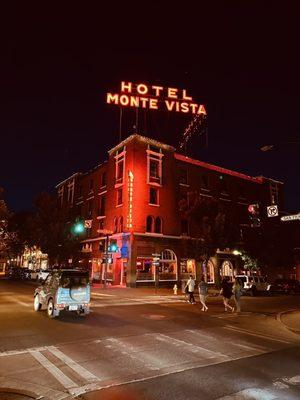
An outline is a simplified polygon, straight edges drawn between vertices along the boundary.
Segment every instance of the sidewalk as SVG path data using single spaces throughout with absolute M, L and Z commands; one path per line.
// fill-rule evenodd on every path
M 300 334 L 300 310 L 289 310 L 291 311 L 286 311 L 278 314 L 278 315 L 277 319 L 288 329 L 296 333 Z
M 178 288 L 177 295 L 174 295 L 173 288 L 159 288 L 155 289 L 154 287 L 144 287 L 132 288 L 121 286 L 112 286 L 110 285 L 105 288 L 104 289 L 103 284 L 97 284 L 93 283 L 91 287 L 91 294 L 95 293 L 104 295 L 106 294 L 110 296 L 115 296 L 121 298 L 130 298 L 151 297 L 156 296 L 158 297 L 163 296 L 168 297 L 172 296 L 172 297 L 180 299 L 185 297 L 185 293 L 182 293 L 181 288 Z M 210 289 L 209 292 L 209 296 L 216 296 L 219 292 L 218 290 Z M 194 294 L 198 296 L 198 292 L 196 289 Z

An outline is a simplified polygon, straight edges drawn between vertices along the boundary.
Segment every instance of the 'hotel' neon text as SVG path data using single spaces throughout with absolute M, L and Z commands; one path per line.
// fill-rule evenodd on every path
M 121 93 L 107 93 L 107 103 L 121 106 L 125 106 L 148 109 L 156 110 L 160 109 L 161 104 L 164 104 L 165 109 L 168 111 L 172 111 L 185 113 L 200 114 L 206 115 L 206 111 L 204 105 L 195 103 L 193 102 L 192 97 L 188 96 L 185 89 L 169 88 L 164 88 L 160 86 L 141 84 L 134 84 L 131 82 L 121 82 Z

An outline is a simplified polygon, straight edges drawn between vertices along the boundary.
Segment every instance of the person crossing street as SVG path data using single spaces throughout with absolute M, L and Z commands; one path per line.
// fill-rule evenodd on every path
M 188 282 L 187 280 L 186 288 L 189 295 L 189 299 L 188 301 L 192 304 L 196 304 L 194 296 L 195 280 L 193 279 L 193 275 L 190 275 Z

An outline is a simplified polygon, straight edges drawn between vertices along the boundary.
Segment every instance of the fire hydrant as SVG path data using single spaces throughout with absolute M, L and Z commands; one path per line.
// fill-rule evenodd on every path
M 176 283 L 173 288 L 174 294 L 175 295 L 177 295 L 177 292 L 178 288 Z

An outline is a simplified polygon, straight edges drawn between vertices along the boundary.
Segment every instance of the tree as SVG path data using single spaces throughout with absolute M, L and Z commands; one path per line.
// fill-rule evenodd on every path
M 3 194 L 4 192 L 2 188 L 0 186 L 0 258 L 4 258 L 8 257 L 11 252 L 11 249 L 13 245 L 16 240 L 16 236 L 15 232 L 9 230 L 9 222 L 12 216 L 12 215 L 9 211 L 3 198 Z
M 48 254 L 51 263 L 60 263 L 65 262 L 70 258 L 75 258 L 78 253 L 80 245 L 78 240 L 71 232 L 71 221 L 68 221 L 68 216 L 67 211 L 59 208 L 58 206 L 56 197 L 44 192 L 37 196 L 35 203 L 36 210 L 32 218 L 31 218 L 26 222 L 30 224 L 32 231 L 28 240 L 40 248 L 43 252 Z
M 196 191 L 190 192 L 187 197 L 179 202 L 179 207 L 184 217 L 188 219 L 190 223 L 194 228 L 193 236 L 196 236 L 197 240 L 197 244 L 194 248 L 194 256 L 201 259 L 207 264 L 210 258 L 216 254 L 217 249 L 222 249 L 235 246 L 240 237 L 238 221 L 233 210 L 226 206 L 219 200 L 214 198 L 201 196 L 199 192 Z

